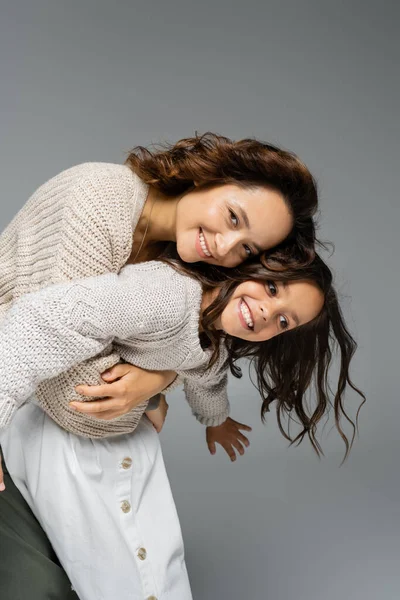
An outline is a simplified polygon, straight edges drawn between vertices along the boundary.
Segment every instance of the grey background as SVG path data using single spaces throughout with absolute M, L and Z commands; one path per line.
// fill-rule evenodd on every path
M 130 146 L 165 140 L 174 140 L 210 129 L 234 137 L 257 136 L 298 152 L 319 180 L 321 196 L 321 236 L 334 241 L 337 247 L 332 259 L 346 316 L 360 346 L 353 364 L 353 376 L 369 397 L 360 419 L 361 435 L 346 466 L 339 468 L 344 446 L 328 425 L 323 441 L 327 457 L 319 462 L 307 444 L 289 449 L 279 434 L 272 414 L 265 428 L 259 423 L 257 394 L 247 377 L 231 383 L 232 416 L 254 426 L 250 450 L 233 465 L 220 450 L 215 457 L 208 456 L 202 427 L 193 420 L 180 392 L 170 395 L 170 412 L 162 437 L 164 453 L 182 525 L 195 600 L 261 598 L 276 600 L 396 599 L 400 596 L 399 553 L 400 520 L 398 468 L 399 440 L 399 407 L 397 387 L 399 315 L 398 311 L 399 203 L 398 191 L 399 89 L 398 3 L 393 2 L 260 1 L 138 1 L 18 0 L 2 5 L 0 19 L 1 103 L 0 126 L 1 227 L 5 225 L 39 184 L 69 166 L 87 160 L 122 161 Z M 358 398 L 349 393 L 348 406 L 354 415 Z

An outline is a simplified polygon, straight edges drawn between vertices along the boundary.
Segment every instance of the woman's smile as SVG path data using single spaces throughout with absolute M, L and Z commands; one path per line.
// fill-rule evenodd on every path
M 281 193 L 272 189 L 260 186 L 247 188 L 232 184 L 222 184 L 202 189 L 201 186 L 183 195 L 176 204 L 176 220 L 173 237 L 177 244 L 177 251 L 183 261 L 189 263 L 202 261 L 226 267 L 234 267 L 263 250 L 274 246 L 285 239 L 293 228 L 293 217 Z M 158 207 L 157 218 L 162 222 L 166 221 L 163 212 Z
M 213 256 L 211 252 L 208 244 L 204 234 L 202 228 L 200 227 L 197 235 L 195 244 L 196 250 L 202 260 L 206 259 L 213 258 Z

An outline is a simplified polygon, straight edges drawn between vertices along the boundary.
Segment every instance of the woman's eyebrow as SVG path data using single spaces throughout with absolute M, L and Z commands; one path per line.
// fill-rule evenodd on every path
M 236 210 L 239 212 L 239 215 L 241 219 L 244 223 L 247 229 L 250 229 L 250 223 L 246 212 L 240 205 L 235 203 Z M 264 250 L 254 242 L 252 243 L 256 250 L 258 254 L 261 254 Z
M 250 225 L 249 220 L 247 214 L 243 208 L 239 205 L 237 205 L 238 212 L 240 213 L 240 216 L 247 228 L 250 229 Z

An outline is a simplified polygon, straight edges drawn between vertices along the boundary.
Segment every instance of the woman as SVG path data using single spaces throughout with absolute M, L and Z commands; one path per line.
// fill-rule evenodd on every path
M 168 242 L 174 242 L 182 260 L 234 267 L 249 257 L 285 241 L 278 254 L 283 258 L 294 255 L 298 262 L 308 262 L 313 255 L 314 233 L 312 219 L 317 207 L 317 193 L 313 177 L 296 156 L 253 140 L 233 141 L 208 133 L 204 137 L 182 140 L 172 147 L 153 152 L 140 148 L 131 153 L 125 166 L 86 164 L 65 171 L 40 188 L 17 215 L 0 238 L 0 252 L 2 263 L 0 302 L 4 313 L 17 297 L 52 283 L 120 270 L 125 264 L 156 258 Z M 134 435 L 93 441 L 68 434 L 55 425 L 32 403 L 21 410 L 1 439 L 5 461 L 12 455 L 11 476 L 35 513 L 35 500 L 25 484 L 26 477 L 35 477 L 52 495 L 51 481 L 39 477 L 38 469 L 43 473 L 58 461 L 56 454 L 66 448 L 76 456 L 72 471 L 64 473 L 71 482 L 71 494 L 87 489 L 87 481 L 97 480 L 98 513 L 107 532 L 108 543 L 120 549 L 108 571 L 92 573 L 81 570 L 91 552 L 101 553 L 101 548 L 78 544 L 75 551 L 83 554 L 81 563 L 75 556 L 63 556 L 63 565 L 75 580 L 80 582 L 80 599 L 159 597 L 186 600 L 190 595 L 179 525 L 156 432 L 142 419 Z M 146 373 L 142 375 L 140 396 L 121 405 L 118 401 L 106 400 L 78 405 L 83 420 L 91 420 L 101 403 L 103 421 L 130 411 L 136 404 L 163 390 L 174 378 L 174 373 Z M 59 394 L 64 398 L 79 383 L 100 383 L 99 374 L 119 361 L 111 347 L 106 354 L 83 364 L 67 376 L 38 388 L 38 395 Z M 27 536 L 13 507 L 20 506 L 28 523 L 33 519 L 15 493 L 12 507 L 7 505 L 7 521 L 20 531 L 13 539 L 19 558 L 8 555 L 12 570 L 18 572 L 17 564 L 24 564 L 25 543 L 17 544 Z M 29 580 L 25 597 L 46 597 L 59 582 L 59 570 L 55 578 Z M 215 439 L 228 446 L 232 438 L 239 453 L 244 447 L 236 440 L 240 424 L 229 421 L 215 428 Z M 124 364 L 113 368 L 111 377 L 123 377 L 114 386 L 114 394 L 135 383 L 129 375 L 136 370 Z M 54 543 L 60 542 L 56 525 L 51 522 L 44 524 Z M 43 570 L 52 558 L 47 548 L 47 556 L 38 560 Z M 36 436 L 26 444 L 34 415 Z M 80 499 L 82 525 L 89 506 Z M 110 396 L 111 391 L 95 387 L 94 395 Z M 126 559 L 133 550 L 137 558 L 135 565 Z M 1 520 L 2 535 L 13 535 Z M 0 502 L 4 507 L 9 491 L 8 484 Z M 35 561 L 38 554 L 35 547 L 28 555 Z M 14 592 L 13 582 L 8 578 L 8 593 Z M 68 597 L 69 591 L 64 587 L 58 597 Z M 47 541 L 43 536 L 38 546 L 43 547 Z M 67 499 L 60 496 L 60 509 Z

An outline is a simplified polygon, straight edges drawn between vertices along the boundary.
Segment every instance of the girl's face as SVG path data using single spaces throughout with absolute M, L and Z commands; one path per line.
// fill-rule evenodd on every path
M 230 183 L 207 189 L 195 189 L 184 195 L 178 203 L 176 215 L 176 240 L 178 253 L 182 260 L 189 263 L 202 261 L 206 263 L 228 267 L 236 266 L 248 258 L 273 247 L 283 241 L 289 234 L 293 226 L 293 220 L 289 210 L 281 194 L 271 189 L 262 187 L 256 188 L 243 188 Z
M 322 309 L 324 301 L 324 294 L 315 283 L 307 280 L 280 282 L 264 282 L 252 280 L 242 283 L 236 288 L 216 325 L 220 329 L 232 336 L 249 341 L 259 342 L 268 340 L 279 334 L 309 322 L 317 316 Z

